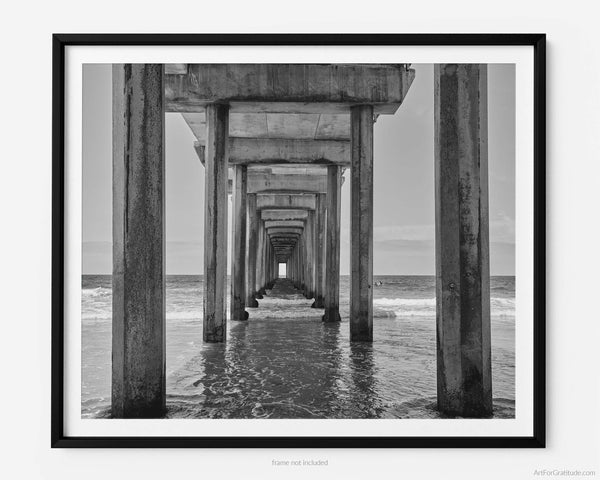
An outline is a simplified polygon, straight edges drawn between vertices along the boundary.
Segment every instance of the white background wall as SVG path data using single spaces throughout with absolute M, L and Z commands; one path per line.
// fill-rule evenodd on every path
M 0 249 L 2 257 L 1 368 L 0 475 L 4 478 L 81 478 L 94 479 L 203 477 L 234 478 L 359 478 L 365 476 L 398 478 L 533 479 L 535 469 L 595 469 L 600 476 L 598 368 L 599 314 L 597 305 L 600 168 L 600 100 L 600 58 L 597 25 L 599 16 L 592 1 L 537 1 L 509 0 L 486 2 L 479 0 L 388 2 L 373 0 L 330 2 L 307 0 L 297 2 L 219 1 L 66 1 L 3 3 L 1 24 L 2 72 L 1 79 L 2 185 L 0 189 L 3 222 Z M 50 407 L 51 59 L 51 32 L 111 33 L 132 32 L 268 32 L 546 32 L 548 36 L 548 306 L 548 447 L 544 450 L 387 450 L 315 451 L 217 450 L 50 450 Z M 271 459 L 328 458 L 329 467 L 308 469 L 271 468 Z

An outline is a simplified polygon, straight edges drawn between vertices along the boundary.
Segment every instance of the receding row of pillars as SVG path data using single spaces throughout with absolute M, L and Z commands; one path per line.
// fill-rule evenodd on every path
M 489 255 L 487 169 L 487 66 L 470 63 L 435 65 L 435 142 L 437 365 L 438 408 L 445 413 L 476 417 L 490 416 L 492 409 L 489 284 Z M 164 66 L 152 64 L 126 64 L 113 67 L 113 263 L 112 410 L 113 417 L 154 417 L 163 415 L 165 408 L 165 231 Z M 224 342 L 226 333 L 227 214 L 229 105 L 212 103 L 206 107 L 206 118 L 203 339 L 207 342 Z M 373 106 L 351 106 L 351 246 L 350 331 L 352 341 L 373 341 Z M 318 195 L 317 207 L 287 262 L 292 277 L 324 310 L 324 321 L 339 321 L 339 271 L 341 166 L 328 166 L 326 196 Z M 242 166 L 235 168 L 231 317 L 238 320 L 246 319 L 246 309 L 277 276 L 277 256 L 252 210 L 253 197 L 242 193 L 248 171 Z M 246 283 L 257 286 L 256 292 L 246 291 Z M 257 259 L 245 257 L 255 250 Z M 244 234 L 249 223 L 249 235 Z
M 231 320 L 247 320 L 249 315 L 245 308 L 258 307 L 258 301 L 278 276 L 278 263 L 286 263 L 287 275 L 306 298 L 314 299 L 312 307 L 325 309 L 323 321 L 340 321 L 339 308 L 340 216 L 341 166 L 333 165 L 327 167 L 328 193 L 315 193 L 315 209 L 308 209 L 306 217 L 298 234 L 283 227 L 278 235 L 268 235 L 257 206 L 257 193 L 247 193 L 248 174 L 246 165 L 236 165 L 234 169 L 234 183 L 232 195 L 233 213 L 233 230 L 230 314 Z M 224 341 L 225 315 L 220 324 L 204 323 L 205 338 L 215 341 Z M 278 256 L 274 245 L 284 246 L 283 255 Z M 351 340 L 360 340 L 351 336 Z M 211 212 L 205 212 L 209 217 Z

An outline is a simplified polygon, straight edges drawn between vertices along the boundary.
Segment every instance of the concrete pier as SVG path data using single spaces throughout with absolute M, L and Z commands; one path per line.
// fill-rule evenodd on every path
M 323 322 L 340 322 L 340 233 L 342 173 L 350 167 L 351 223 L 350 341 L 373 342 L 373 125 L 375 116 L 394 114 L 401 105 L 415 76 L 407 65 L 353 64 L 270 65 L 228 64 L 162 66 L 141 64 L 115 66 L 113 86 L 113 219 L 114 225 L 112 409 L 113 417 L 159 417 L 165 412 L 164 112 L 180 112 L 195 137 L 194 147 L 205 168 L 203 331 L 204 342 L 226 341 L 226 308 L 228 192 L 232 194 L 231 320 L 247 320 L 246 306 L 255 308 L 277 279 L 279 262 L 286 264 L 288 281 L 314 301 L 312 307 L 324 309 Z M 435 74 L 436 259 L 438 406 L 443 413 L 482 418 L 491 414 L 487 157 L 487 67 L 480 65 L 436 65 Z
M 264 281 L 263 283 L 264 258 L 263 253 L 265 231 L 262 222 L 257 215 L 258 228 L 257 226 L 258 234 L 257 242 L 256 265 L 256 276 L 255 291 L 256 289 L 255 298 L 258 299 L 262 299 L 264 294 L 263 287 Z
M 305 236 L 307 252 L 307 289 L 306 298 L 310 299 L 314 297 L 315 282 L 314 278 L 315 272 L 315 262 L 314 239 L 314 211 L 310 210 L 309 209 L 306 224 Z
M 492 413 L 489 278 L 488 191 L 487 182 L 487 65 L 469 64 L 442 64 L 435 66 L 435 176 L 436 210 L 436 288 L 437 310 L 437 381 L 438 409 L 447 414 L 468 417 L 489 417 Z
M 372 342 L 373 338 L 373 108 L 369 105 L 351 107 L 351 233 L 350 237 L 351 249 L 350 321 L 350 340 Z
M 340 265 L 340 231 L 341 199 L 341 166 L 327 166 L 327 220 L 326 243 L 326 267 L 325 300 L 323 321 L 328 322 L 342 321 L 339 314 L 339 287 Z
M 205 172 L 205 207 L 204 242 L 204 293 L 203 316 L 203 337 L 205 342 L 221 342 L 225 340 L 226 330 L 226 310 L 225 303 L 227 259 L 227 206 L 228 170 L 229 106 L 225 104 L 208 104 L 206 108 L 206 149 Z
M 303 291 L 304 295 L 307 299 L 312 298 L 312 284 L 311 280 L 312 268 L 312 251 L 310 239 L 310 228 L 308 219 L 307 219 L 305 228 L 301 238 L 303 250 L 304 258 L 305 258 L 304 265 L 304 289 Z
M 163 65 L 150 64 L 113 65 L 113 251 L 112 382 L 111 413 L 114 418 L 149 418 L 160 417 L 164 414 L 166 394 L 165 379 L 165 199 L 164 102 Z
M 246 273 L 246 307 L 255 308 L 259 306 L 255 296 L 256 292 L 257 248 L 258 250 L 258 221 L 257 198 L 257 194 L 247 194 L 247 232 Z
M 315 220 L 316 218 L 315 247 L 315 300 L 312 306 L 314 308 L 324 308 L 324 290 L 325 268 L 325 242 L 326 220 L 326 194 L 318 194 L 316 201 Z
M 246 292 L 246 274 L 245 270 L 246 260 L 246 246 L 247 196 L 247 165 L 236 165 L 234 168 L 234 183 L 232 203 L 233 203 L 233 218 L 232 229 L 233 233 L 231 270 L 230 313 L 232 320 L 248 320 L 248 314 L 245 310 Z

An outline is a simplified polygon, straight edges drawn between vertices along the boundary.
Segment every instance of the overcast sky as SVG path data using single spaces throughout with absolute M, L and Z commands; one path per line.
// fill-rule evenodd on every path
M 380 115 L 375 125 L 374 142 L 374 274 L 434 274 L 434 196 L 433 65 L 414 65 L 416 77 L 403 103 L 395 115 Z M 112 263 L 111 96 L 111 65 L 84 65 L 83 74 L 83 273 L 112 273 Z M 514 224 L 515 212 L 515 65 L 488 65 L 489 124 L 489 167 L 491 275 L 513 275 L 515 266 Z M 202 246 L 203 236 L 204 170 L 193 148 L 194 137 L 181 115 L 169 112 L 166 116 L 166 190 L 167 274 L 200 274 L 203 269 Z M 342 189 L 342 213 L 341 274 L 349 274 L 350 187 L 348 178 Z

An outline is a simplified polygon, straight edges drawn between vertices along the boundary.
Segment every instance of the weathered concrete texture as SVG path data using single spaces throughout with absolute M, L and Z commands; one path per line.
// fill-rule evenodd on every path
M 244 164 L 258 165 L 263 164 L 303 164 L 322 165 L 331 164 L 350 165 L 350 143 L 346 140 L 317 140 L 266 138 L 230 138 L 229 165 Z M 204 163 L 205 150 L 203 146 L 203 140 L 199 140 L 195 145 L 197 155 L 202 163 Z
M 447 414 L 468 417 L 487 417 L 492 415 L 489 278 L 488 194 L 487 185 L 487 65 L 469 64 L 442 64 L 435 66 L 435 140 L 436 223 L 437 366 L 438 408 Z
M 393 113 L 402 102 L 414 77 L 414 71 L 406 69 L 405 65 L 347 64 L 189 64 L 185 74 L 168 75 L 165 88 L 169 111 L 193 111 L 212 102 L 234 102 L 234 108 L 240 112 L 282 112 L 281 102 L 287 103 L 288 113 L 311 112 L 336 113 L 352 104 L 376 104 L 379 113 Z
M 229 131 L 230 138 L 275 139 L 324 140 L 350 140 L 350 120 L 349 111 L 341 114 L 311 113 L 300 114 L 292 113 L 236 113 L 230 114 Z M 205 114 L 202 107 L 200 112 L 182 113 L 183 117 L 190 129 L 201 145 L 205 143 Z M 279 105 L 285 109 L 289 110 L 291 106 L 284 104 Z
M 350 340 L 373 342 L 373 336 L 373 156 L 373 111 L 372 106 L 366 105 L 351 108 L 351 138 L 352 152 L 351 175 L 351 269 L 350 304 Z
M 259 218 L 258 223 L 258 236 L 257 249 L 256 272 L 256 288 L 255 299 L 262 299 L 264 294 L 264 249 L 266 233 L 263 223 Z
M 233 194 L 232 251 L 231 274 L 230 305 L 231 320 L 248 320 L 248 315 L 245 309 L 246 292 L 245 285 L 246 278 L 245 271 L 246 244 L 247 188 L 247 167 L 244 165 L 239 165 L 234 168 L 234 190 Z
M 304 230 L 302 227 L 298 227 L 286 226 L 277 227 L 273 226 L 275 227 L 270 227 L 266 228 L 268 234 L 271 235 L 279 233 L 287 233 L 302 234 Z M 264 222 L 265 224 L 268 222 Z
M 246 306 L 252 308 L 258 307 L 258 303 L 255 297 L 256 289 L 256 280 L 258 237 L 258 221 L 257 198 L 256 194 L 247 194 L 247 233 L 246 270 Z
M 277 228 L 304 228 L 306 222 L 302 220 L 265 220 L 264 222 L 266 229 Z
M 266 209 L 272 210 L 275 209 L 292 209 L 296 210 L 301 209 L 315 209 L 316 205 L 315 194 L 293 194 L 289 195 L 283 194 L 284 195 L 272 194 L 257 194 L 257 209 L 261 210 Z
M 314 297 L 313 284 L 313 253 L 312 230 L 312 224 L 314 213 L 315 212 L 309 211 L 309 216 L 307 219 L 304 232 L 301 238 L 305 258 L 304 267 L 304 276 L 305 280 L 304 289 L 304 296 L 309 299 Z
M 112 371 L 112 416 L 116 418 L 148 418 L 161 417 L 165 411 L 166 388 L 165 383 L 165 258 L 164 177 L 165 173 L 164 150 L 164 105 L 163 66 L 152 64 L 113 65 L 113 272 Z
M 203 337 L 205 342 L 221 342 L 225 340 L 226 332 L 226 309 L 225 305 L 226 285 L 227 253 L 227 235 L 228 143 L 228 124 L 229 106 L 221 104 L 213 104 L 206 107 L 207 125 L 207 135 L 205 177 L 205 214 L 204 237 L 204 276 Z
M 250 170 L 248 176 L 248 193 L 278 193 L 282 194 L 307 193 L 325 193 L 327 186 L 327 179 L 325 175 L 320 175 L 283 174 L 258 172 Z
M 266 221 L 267 220 L 302 220 L 306 219 L 308 215 L 307 211 L 303 210 L 293 209 L 276 209 L 274 210 L 265 208 L 261 212 L 261 219 Z
M 279 262 L 285 262 L 291 253 L 296 244 L 297 244 L 299 235 L 291 233 L 281 233 L 270 235 L 270 239 L 276 255 Z
M 350 146 L 348 141 L 340 140 L 315 140 L 293 139 L 268 139 L 246 138 L 232 138 L 230 164 L 260 164 L 281 163 L 304 164 L 350 164 Z
M 312 305 L 313 308 L 323 308 L 324 304 L 325 260 L 325 242 L 326 220 L 326 194 L 318 194 L 317 197 L 315 215 L 316 215 L 315 242 L 315 300 Z
M 341 207 L 341 167 L 337 166 L 328 166 L 327 197 L 327 220 L 326 243 L 326 269 L 325 300 L 323 321 L 330 322 L 341 321 L 339 313 L 339 287 L 340 265 L 340 229 Z

